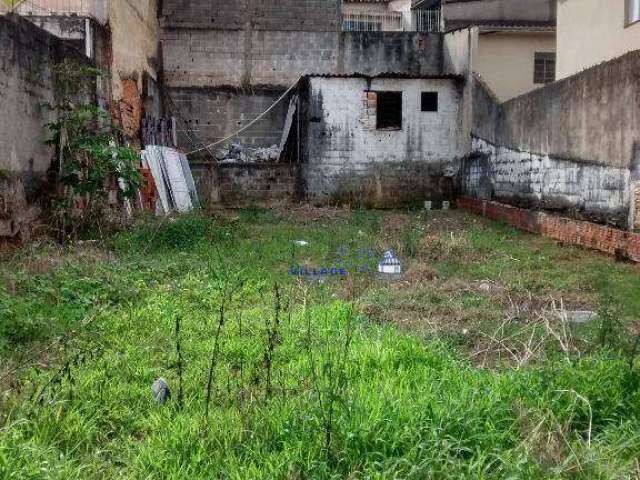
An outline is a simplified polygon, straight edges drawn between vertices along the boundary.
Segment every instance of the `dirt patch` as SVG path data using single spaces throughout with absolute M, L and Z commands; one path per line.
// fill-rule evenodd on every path
M 381 234 L 383 242 L 384 240 L 398 239 L 411 225 L 411 219 L 407 214 L 397 213 L 388 213 L 384 215 Z
M 318 207 L 309 204 L 296 207 L 292 207 L 276 209 L 275 210 L 282 218 L 301 221 L 306 223 L 311 222 L 315 222 L 327 220 L 348 219 L 351 217 L 352 212 L 349 208 L 327 207 Z

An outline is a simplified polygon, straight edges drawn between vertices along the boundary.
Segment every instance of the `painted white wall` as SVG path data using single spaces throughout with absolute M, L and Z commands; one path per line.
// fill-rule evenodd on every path
M 544 84 L 534 84 L 534 60 L 536 52 L 556 52 L 556 46 L 555 33 L 551 32 L 497 32 L 495 33 L 483 33 L 479 35 L 477 55 L 474 60 L 474 69 L 502 102 L 544 86 Z
M 557 80 L 576 74 L 583 70 L 598 64 L 621 56 L 630 51 L 640 49 L 640 22 L 627 26 L 625 24 L 625 4 L 627 0 L 558 0 L 557 73 Z
M 626 169 L 553 158 L 548 155 L 539 155 L 496 146 L 476 137 L 473 142 L 474 151 L 485 155 L 489 162 L 485 166 L 481 161 L 471 165 L 463 180 L 463 189 L 467 194 L 480 198 L 490 199 L 491 193 L 500 201 L 527 201 L 533 204 L 554 208 L 574 209 L 588 212 L 593 215 L 616 216 L 618 221 L 627 221 L 631 195 L 630 172 Z
M 311 83 L 312 95 L 322 97 L 322 122 L 328 136 L 328 149 L 325 156 L 315 160 L 332 163 L 338 158 L 337 167 L 344 161 L 356 164 L 366 164 L 372 162 L 411 161 L 438 161 L 458 156 L 455 139 L 458 132 L 459 92 L 451 79 L 373 79 L 369 88 L 367 80 L 360 78 L 314 78 Z M 402 129 L 393 131 L 377 130 L 364 120 L 363 94 L 367 91 L 399 91 L 403 92 Z M 437 91 L 439 95 L 439 112 L 421 112 L 421 92 Z
M 393 164 L 402 165 L 412 162 L 418 162 L 432 166 L 434 173 L 442 173 L 454 159 L 464 154 L 459 142 L 460 126 L 459 110 L 461 93 L 452 79 L 374 79 L 369 82 L 361 78 L 311 78 L 311 94 L 316 110 L 311 115 L 317 118 L 309 124 L 309 157 L 307 171 L 307 182 L 312 194 L 325 195 L 330 194 L 341 179 L 369 175 L 377 166 Z M 366 91 L 399 91 L 403 92 L 402 130 L 376 130 L 375 106 L 366 101 Z M 437 91 L 439 95 L 439 112 L 421 112 L 421 92 Z

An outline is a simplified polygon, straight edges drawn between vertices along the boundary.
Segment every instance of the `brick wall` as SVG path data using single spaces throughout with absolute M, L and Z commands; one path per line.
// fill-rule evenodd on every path
M 570 245 L 579 246 L 599 251 L 636 262 L 640 262 L 640 234 L 625 231 L 589 222 L 574 220 L 540 212 L 517 208 L 512 206 L 495 202 L 467 197 L 461 197 L 456 200 L 459 207 L 494 220 L 502 221 L 514 227 L 528 232 L 542 235 Z

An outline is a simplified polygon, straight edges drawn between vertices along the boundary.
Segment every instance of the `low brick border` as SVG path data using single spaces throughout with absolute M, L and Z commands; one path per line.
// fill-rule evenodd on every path
M 502 221 L 514 227 L 528 232 L 542 235 L 568 244 L 580 246 L 624 258 L 636 262 L 640 262 L 640 234 L 625 231 L 590 222 L 574 220 L 542 212 L 523 209 L 496 202 L 465 197 L 459 197 L 456 202 L 458 207 L 494 220 Z

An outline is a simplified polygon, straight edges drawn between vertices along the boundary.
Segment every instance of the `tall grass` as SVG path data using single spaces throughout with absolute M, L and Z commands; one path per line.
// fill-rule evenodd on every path
M 95 293 L 80 288 L 69 300 L 77 311 L 69 322 L 77 332 L 45 367 L 22 371 L 0 425 L 0 478 L 264 479 L 583 478 L 637 478 L 640 453 L 640 375 L 623 352 L 598 346 L 590 353 L 542 363 L 530 368 L 490 370 L 476 368 L 450 341 L 404 332 L 389 324 L 371 322 L 359 307 L 359 299 L 336 295 L 351 278 L 320 283 L 295 280 L 288 273 L 293 240 L 306 239 L 311 245 L 296 253 L 299 259 L 326 259 L 328 250 L 353 241 L 373 245 L 380 214 L 357 213 L 353 224 L 339 220 L 318 225 L 281 224 L 252 210 L 237 222 L 189 218 L 159 227 L 126 233 L 114 240 L 119 260 L 94 272 L 56 273 L 47 278 L 57 286 L 63 277 L 68 285 L 110 281 L 94 306 Z M 454 271 L 457 276 L 490 275 L 490 268 L 501 268 L 504 260 L 499 256 L 487 266 L 464 264 L 465 258 L 444 259 L 437 266 L 441 275 Z M 166 378 L 173 390 L 182 392 L 162 407 L 153 401 L 149 387 L 157 377 Z M 388 285 L 369 278 L 365 284 L 384 295 L 391 295 Z M 40 316 L 49 304 L 36 289 L 24 301 L 41 302 Z M 106 308 L 90 325 L 82 321 L 97 305 Z M 508 246 L 514 258 L 529 258 L 525 246 Z M 50 316 L 63 317 L 66 310 L 56 306 Z M 514 285 L 521 285 L 519 273 L 513 271 Z M 626 266 L 616 270 L 626 279 Z M 28 401 L 32 391 L 40 401 Z M 5 294 L 20 306 L 21 299 Z

